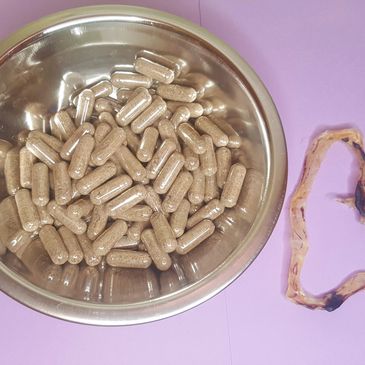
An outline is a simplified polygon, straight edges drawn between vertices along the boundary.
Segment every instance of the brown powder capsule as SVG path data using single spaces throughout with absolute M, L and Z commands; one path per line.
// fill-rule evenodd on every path
M 183 150 L 183 153 L 185 158 L 185 162 L 184 167 L 189 171 L 194 171 L 199 168 L 200 164 L 199 157 L 199 155 L 195 154 L 189 147 L 185 146 Z
M 193 178 L 192 174 L 186 171 L 181 171 L 174 182 L 166 195 L 162 204 L 162 207 L 165 212 L 170 213 L 176 211 L 180 204 L 183 199 L 189 190 L 193 182 Z
M 111 132 L 112 128 L 109 123 L 104 122 L 100 122 L 96 127 L 94 137 L 97 144 L 99 143 Z
M 106 164 L 97 168 L 90 172 L 77 182 L 76 187 L 79 192 L 83 195 L 88 195 L 92 191 L 101 185 L 115 175 L 117 170 L 116 165 L 111 162 L 107 162 Z
M 168 191 L 183 167 L 185 162 L 184 156 L 180 153 L 174 152 L 169 158 L 166 163 L 161 170 L 154 182 L 153 187 L 155 191 L 159 194 L 164 194 Z
M 79 126 L 83 124 L 89 120 L 92 114 L 94 107 L 95 100 L 95 96 L 92 90 L 88 89 L 84 89 L 79 95 L 77 99 L 75 122 L 76 126 Z
M 114 245 L 127 231 L 128 225 L 122 220 L 117 220 L 95 240 L 92 244 L 93 251 L 96 256 L 104 256 L 112 249 Z
M 204 99 L 200 99 L 199 102 L 202 105 L 203 109 L 203 115 L 210 115 L 213 111 L 213 104 L 208 100 Z
M 57 265 L 61 265 L 68 261 L 68 253 L 66 247 L 65 247 L 61 237 L 53 226 L 49 225 L 45 225 L 40 229 L 39 236 L 43 245 L 45 249 L 49 255 L 53 263 Z
M 68 228 L 74 233 L 77 235 L 82 234 L 82 233 L 86 232 L 87 226 L 85 222 L 80 219 L 71 218 L 67 213 L 67 210 L 63 207 L 59 205 L 54 201 L 50 201 L 48 205 L 47 204 L 47 209 L 50 215 L 56 220 Z
M 179 125 L 184 122 L 186 122 L 188 121 L 190 117 L 190 113 L 189 109 L 185 106 L 182 106 L 178 107 L 171 117 L 171 119 L 170 121 L 176 130 Z
M 204 202 L 206 202 L 206 203 L 214 199 L 219 197 L 219 191 L 216 178 L 216 175 L 211 175 L 213 176 L 205 176 L 205 189 Z
M 147 173 L 145 168 L 126 146 L 121 146 L 116 152 L 115 154 L 119 161 L 122 167 L 126 172 L 134 181 L 141 182 L 146 178 Z
M 194 102 L 197 96 L 197 93 L 193 88 L 179 85 L 159 85 L 156 90 L 158 95 L 167 100 L 170 100 L 180 102 L 184 102 L 189 103 Z
M 81 195 L 77 189 L 76 184 L 77 184 L 77 180 L 72 180 L 72 185 L 71 192 L 72 200 L 79 198 Z
M 238 148 L 241 146 L 242 142 L 241 138 L 239 135 L 229 123 L 223 119 L 219 119 L 215 117 L 211 116 L 210 115 L 210 120 L 220 128 L 228 137 L 228 142 L 227 147 L 232 148 Z
M 161 198 L 160 197 L 151 186 L 146 186 L 146 195 L 144 199 L 146 203 L 146 204 L 150 206 L 154 212 L 162 212 Z
M 50 190 L 49 181 L 49 170 L 46 164 L 40 162 L 33 165 L 32 172 L 32 197 L 33 203 L 37 206 L 43 207 L 47 205 L 49 201 Z
M 90 87 L 90 89 L 94 94 L 95 98 L 106 97 L 113 93 L 113 87 L 112 83 L 108 80 L 103 80 Z
M 61 151 L 63 144 L 59 139 L 51 135 L 44 133 L 43 132 L 38 130 L 35 130 L 30 132 L 28 138 L 37 138 L 44 142 L 46 144 L 52 149 L 58 153 Z
M 165 119 L 161 119 L 158 123 L 158 128 L 160 136 L 163 141 L 167 139 L 169 139 L 173 140 L 177 147 L 176 148 L 178 152 L 181 152 L 181 149 L 179 141 L 173 125 L 168 119 L 164 118 Z
M 123 127 L 126 134 L 127 145 L 130 150 L 135 154 L 136 154 L 139 148 L 140 144 L 140 140 L 139 136 L 134 133 L 129 126 L 124 126 L 126 127 Z
M 190 207 L 189 211 L 189 215 L 192 215 L 198 211 L 203 205 L 203 203 L 199 204 L 191 204 Z
M 105 205 L 98 205 L 100 206 L 95 206 L 92 213 L 91 220 L 88 226 L 87 231 L 87 237 L 91 240 L 93 240 L 99 236 L 104 230 L 107 224 L 108 219 L 108 215 L 106 211 Z
M 92 211 L 94 206 L 93 206 L 92 202 L 88 199 L 79 199 L 67 207 L 67 214 L 71 217 L 78 219 L 89 216 Z
M 193 182 L 188 193 L 188 198 L 191 203 L 196 205 L 200 204 L 204 201 L 205 191 L 205 177 L 201 169 L 199 167 L 197 170 L 193 171 Z
M 9 195 L 14 195 L 21 188 L 20 181 L 20 161 L 19 148 L 11 148 L 8 152 L 6 156 L 4 167 L 4 172 L 7 191 Z
M 151 217 L 150 221 L 157 240 L 159 244 L 165 252 L 169 253 L 173 252 L 176 248 L 177 242 L 173 231 L 167 219 L 164 214 L 159 212 L 155 212 Z
M 86 134 L 94 135 L 95 129 L 93 125 L 89 123 L 84 123 L 76 129 L 76 130 L 71 136 L 64 144 L 62 148 L 60 153 L 61 157 L 65 160 L 70 161 L 73 153 L 82 136 Z
M 97 113 L 107 112 L 111 113 L 119 111 L 121 107 L 117 101 L 111 98 L 99 98 L 95 100 L 94 108 Z
M 237 164 L 232 165 L 228 175 L 227 180 L 223 188 L 221 197 L 221 201 L 225 207 L 234 207 L 236 204 L 241 191 L 242 186 L 245 178 L 246 172 L 246 167 L 239 163 L 235 163 Z
M 32 186 L 32 171 L 33 165 L 36 159 L 34 155 L 25 147 L 24 147 L 20 149 L 19 157 L 20 179 L 20 185 L 24 188 L 31 188 Z
M 170 225 L 174 233 L 176 238 L 180 237 L 184 232 L 186 227 L 187 222 L 190 208 L 190 204 L 189 200 L 183 199 L 180 204 L 176 211 L 172 213 L 170 220 Z
M 46 207 L 44 206 L 37 206 L 37 209 L 40 220 L 40 226 L 47 225 L 52 225 L 54 224 L 54 220 L 50 214 L 48 212 Z
M 127 189 L 132 186 L 133 180 L 127 175 L 122 175 L 116 177 L 102 185 L 97 188 L 91 192 L 90 197 L 91 202 L 95 205 L 101 205 L 107 202 L 115 197 Z
M 172 101 L 167 101 L 167 108 L 173 113 L 175 112 L 178 107 L 183 106 L 187 107 L 189 109 L 191 118 L 196 118 L 200 117 L 203 113 L 203 108 L 201 104 L 197 103 L 187 103 Z
M 144 131 L 142 139 L 138 150 L 136 155 L 138 159 L 142 162 L 146 162 L 150 161 L 153 155 L 156 145 L 159 134 L 157 129 L 152 127 L 147 127 Z
M 204 116 L 198 118 L 195 122 L 195 128 L 202 133 L 204 133 L 210 136 L 215 146 L 220 147 L 227 146 L 229 139 L 227 135 L 212 121 L 208 118 Z
M 211 176 L 216 174 L 217 170 L 217 164 L 215 152 L 213 143 L 211 137 L 207 135 L 203 135 L 202 137 L 204 140 L 206 148 L 205 152 L 199 156 L 200 158 L 200 163 L 201 169 L 205 176 Z
M 209 219 L 213 221 L 215 219 L 221 215 L 223 213 L 225 208 L 223 204 L 217 199 L 214 199 L 201 208 L 188 219 L 187 224 L 187 228 L 190 228 L 194 226 L 198 223 L 205 219 Z
M 120 110 L 116 115 L 116 119 L 117 123 L 121 126 L 125 126 L 132 122 L 135 118 L 139 115 L 150 105 L 152 101 L 152 97 L 147 89 L 142 88 L 138 93 L 138 94 L 133 97 L 131 97 L 128 101 Z
M 120 71 L 117 71 L 111 74 L 111 81 L 114 86 L 118 88 L 131 90 L 139 87 L 150 88 L 152 85 L 152 79 L 149 77 L 140 74 Z
M 222 189 L 226 181 L 231 165 L 232 156 L 231 151 L 229 148 L 225 147 L 221 147 L 216 150 L 217 170 L 217 177 L 216 175 L 217 183 L 218 187 Z
M 116 95 L 117 100 L 122 104 L 126 104 L 131 97 L 133 93 L 133 90 L 127 89 L 118 89 Z
M 32 200 L 30 191 L 27 189 L 21 189 L 16 192 L 15 197 L 16 204 L 18 209 L 18 212 L 23 229 L 28 232 L 33 232 L 37 230 L 40 225 L 40 221 L 37 209 Z
M 136 250 L 138 247 L 139 242 L 134 240 L 129 239 L 127 236 L 123 236 L 114 244 L 113 249 L 120 249 L 120 248 L 128 250 Z
M 136 185 L 122 193 L 118 196 L 106 204 L 107 213 L 112 217 L 118 215 L 126 211 L 141 202 L 146 196 L 146 189 L 144 185 L 140 184 Z
M 109 134 L 97 145 L 91 155 L 91 160 L 96 166 L 100 166 L 105 164 L 108 159 L 119 149 L 123 142 L 126 138 L 126 134 L 122 128 L 113 128 Z
M 68 140 L 75 131 L 76 129 L 75 125 L 72 120 L 68 112 L 63 110 L 58 112 L 54 115 L 54 122 L 58 129 L 61 136 L 61 139 L 64 141 Z
M 178 136 L 182 139 L 185 144 L 195 153 L 199 155 L 204 153 L 206 151 L 206 147 L 204 139 L 199 135 L 199 134 L 190 124 L 186 123 L 183 123 L 178 126 L 177 131 Z
M 71 264 L 79 264 L 83 259 L 83 253 L 78 240 L 75 234 L 68 229 L 67 227 L 63 226 L 58 229 L 58 232 L 62 239 L 63 243 L 66 248 L 68 252 L 68 262 Z
M 126 211 L 121 213 L 118 213 L 113 216 L 115 218 L 122 219 L 129 222 L 148 222 L 153 212 L 151 208 L 149 206 L 145 205 L 134 205 L 136 206 L 132 207 Z
M 87 234 L 79 234 L 81 235 L 77 235 L 78 240 L 81 248 L 82 249 L 85 261 L 88 266 L 94 266 L 99 265 L 102 259 L 102 257 L 97 255 L 93 252 L 93 249 L 92 244 L 90 240 L 86 235 Z
M 54 183 L 54 190 L 56 203 L 59 205 L 65 205 L 71 201 L 72 197 L 71 195 L 72 191 L 71 179 L 68 172 L 68 164 L 63 161 L 55 164 L 53 171 Z
M 149 223 L 150 222 L 133 222 L 129 228 L 128 229 L 127 233 L 128 239 L 135 242 L 139 242 L 140 240 L 142 231 L 148 227 Z
M 119 249 L 112 249 L 108 254 L 106 258 L 107 263 L 112 267 L 129 268 L 145 269 L 149 267 L 152 262 L 151 258 L 148 253 L 142 252 L 134 251 Z
M 171 259 L 167 253 L 163 250 L 161 246 L 158 242 L 155 235 L 154 231 L 151 229 L 147 229 L 142 232 L 141 239 L 147 250 L 151 258 L 155 265 L 159 270 L 164 271 L 168 270 L 172 264 Z
M 2 175 L 4 168 L 6 156 L 8 152 L 12 147 L 12 144 L 7 141 L 0 139 L 0 175 Z
M 98 120 L 102 123 L 107 123 L 111 128 L 118 127 L 118 125 L 114 117 L 111 113 L 107 112 L 101 112 L 98 117 Z
M 166 84 L 170 84 L 174 79 L 174 72 L 166 67 L 154 62 L 144 58 L 140 57 L 135 60 L 135 70 L 139 73 L 143 75 L 147 76 L 160 82 Z
M 38 138 L 29 138 L 26 143 L 26 146 L 28 149 L 30 151 L 41 161 L 46 164 L 49 168 L 53 168 L 55 164 L 61 161 L 61 159 L 58 153 L 47 144 Z

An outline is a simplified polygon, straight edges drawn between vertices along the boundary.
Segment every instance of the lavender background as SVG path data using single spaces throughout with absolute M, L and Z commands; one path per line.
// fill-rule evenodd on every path
M 124 328 L 102 328 L 73 324 L 51 318 L 29 309 L 0 293 L 0 364 L 36 364 L 40 365 L 113 363 L 120 364 L 252 364 L 363 364 L 365 352 L 364 342 L 365 330 L 364 293 L 357 294 L 334 313 L 314 312 L 290 303 L 284 296 L 288 255 L 287 197 L 281 217 L 268 244 L 246 273 L 216 297 L 196 308 L 178 316 L 154 323 Z M 124 1 L 124 3 L 151 7 L 177 14 L 203 26 L 235 48 L 257 72 L 273 97 L 281 116 L 288 143 L 289 161 L 288 195 L 292 193 L 300 172 L 305 151 L 311 138 L 326 127 L 356 126 L 365 133 L 365 70 L 364 63 L 365 49 L 364 2 L 360 0 L 260 0 L 188 0 L 180 1 L 158 0 Z M 334 193 L 344 194 L 354 190 L 354 181 L 349 169 L 354 168 L 354 159 L 344 146 L 336 146 L 330 153 L 317 181 L 308 206 L 308 216 L 311 247 L 303 273 L 304 286 L 316 294 L 329 289 L 351 271 L 364 268 L 365 240 L 365 229 L 356 219 L 353 211 L 337 203 L 333 197 Z M 27 2 L 20 0 L 1 0 L 0 38 L 5 37 L 26 23 L 49 13 L 76 6 L 100 4 L 103 0 L 34 0 Z

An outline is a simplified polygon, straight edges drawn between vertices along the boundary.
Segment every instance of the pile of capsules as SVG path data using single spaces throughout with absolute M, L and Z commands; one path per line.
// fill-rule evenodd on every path
M 54 264 L 61 265 L 67 262 L 77 264 L 83 260 L 90 266 L 98 265 L 102 258 L 111 266 L 127 268 L 147 268 L 153 263 L 158 270 L 165 271 L 171 266 L 170 253 L 185 255 L 213 234 L 215 229 L 214 220 L 227 209 L 236 205 L 247 170 L 241 163 L 232 163 L 232 150 L 241 147 L 241 137 L 225 120 L 214 117 L 214 101 L 201 95 L 193 73 L 186 73 L 186 62 L 173 56 L 166 56 L 144 50 L 137 53 L 133 72 L 114 71 L 109 80 L 104 80 L 77 92 L 71 99 L 71 106 L 52 115 L 49 120 L 50 134 L 39 130 L 21 132 L 17 139 L 24 145 L 13 147 L 8 141 L 0 140 L 0 167 L 3 171 L 9 196 L 1 202 L 0 243 L 20 258 L 34 239 L 39 238 Z

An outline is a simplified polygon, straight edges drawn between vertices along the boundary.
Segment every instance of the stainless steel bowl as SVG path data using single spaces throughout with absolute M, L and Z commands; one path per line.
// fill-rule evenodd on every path
M 29 256 L 22 262 L 9 252 L 0 260 L 0 289 L 15 299 L 36 310 L 60 318 L 77 322 L 102 325 L 121 325 L 141 323 L 168 317 L 198 305 L 220 291 L 241 274 L 256 257 L 265 244 L 277 220 L 284 196 L 287 173 L 287 161 L 284 135 L 276 109 L 267 91 L 255 73 L 234 50 L 205 30 L 185 20 L 166 13 L 144 8 L 124 6 L 96 6 L 69 10 L 43 18 L 21 29 L 0 44 L 0 138 L 12 138 L 21 129 L 47 128 L 47 113 L 56 111 L 68 103 L 68 95 L 74 85 L 88 84 L 108 76 L 111 69 L 128 69 L 133 61 L 136 50 L 147 48 L 186 59 L 194 72 L 202 72 L 212 80 L 212 90 L 222 90 L 220 97 L 224 104 L 224 116 L 243 135 L 245 143 L 238 155 L 248 166 L 261 171 L 265 177 L 257 214 L 252 224 L 246 220 L 239 209 L 228 209 L 220 219 L 218 231 L 206 242 L 186 256 L 174 257 L 174 266 L 169 272 L 159 273 L 153 270 L 116 270 L 101 265 L 96 268 L 71 266 L 57 267 L 42 257 Z M 4 191 L 4 181 L 0 180 L 0 186 Z

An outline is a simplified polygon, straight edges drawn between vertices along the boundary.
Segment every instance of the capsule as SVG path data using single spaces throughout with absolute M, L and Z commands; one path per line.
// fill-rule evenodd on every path
M 146 170 L 140 162 L 132 153 L 126 146 L 121 146 L 115 153 L 115 155 L 120 164 L 122 168 L 134 181 L 141 182 L 145 181 L 146 175 Z
M 209 219 L 212 220 L 212 221 L 218 217 L 223 213 L 225 208 L 223 204 L 217 199 L 213 199 L 208 203 L 201 208 L 188 219 L 187 224 L 187 228 L 190 228 L 194 226 L 198 223 L 205 219 Z
M 146 203 L 146 204 L 150 206 L 154 212 L 162 212 L 161 198 L 160 197 L 151 186 L 146 186 L 146 195 L 144 199 Z
M 98 117 L 98 120 L 102 123 L 107 123 L 111 128 L 118 127 L 117 121 L 116 123 L 114 116 L 110 113 L 108 112 L 101 112 Z
M 203 203 L 199 204 L 191 204 L 190 207 L 189 211 L 189 215 L 192 215 L 198 211 L 203 205 Z
M 217 172 L 217 177 L 216 175 L 217 183 L 218 187 L 222 189 L 226 181 L 231 165 L 232 156 L 231 151 L 229 148 L 225 147 L 221 147 L 216 150 Z
M 217 170 L 217 164 L 215 152 L 213 143 L 211 137 L 207 135 L 203 135 L 202 137 L 204 140 L 206 148 L 205 152 L 199 156 L 200 158 L 200 163 L 201 169 L 205 176 L 211 176 L 216 174 Z
M 147 127 L 144 131 L 142 139 L 138 150 L 136 155 L 138 159 L 142 162 L 146 162 L 150 161 L 153 155 L 156 145 L 159 134 L 157 129 L 152 127 Z
M 152 262 L 151 258 L 148 253 L 142 252 L 134 251 L 119 249 L 113 249 L 107 254 L 106 260 L 109 265 L 113 267 L 130 268 L 145 269 L 149 267 Z
M 183 199 L 180 204 L 176 211 L 172 213 L 170 220 L 170 225 L 174 233 L 176 238 L 180 237 L 184 232 L 186 227 L 187 222 L 190 208 L 190 203 L 187 199 Z
M 111 217 L 118 215 L 126 211 L 141 202 L 146 196 L 146 189 L 144 185 L 139 184 L 134 186 L 122 193 L 118 196 L 109 202 L 108 202 L 106 206 L 107 212 Z
M 113 93 L 113 87 L 112 83 L 108 80 L 103 80 L 90 87 L 90 89 L 94 94 L 95 98 L 107 97 L 108 96 Z
M 48 205 L 47 204 L 47 209 L 50 215 L 56 220 L 68 228 L 74 233 L 77 235 L 81 234 L 85 232 L 86 232 L 87 227 L 86 223 L 82 220 L 73 218 L 68 215 L 67 212 L 66 208 L 63 207 L 59 205 L 54 201 L 50 201 Z
M 197 170 L 193 171 L 193 180 L 192 184 L 188 193 L 188 198 L 191 203 L 196 205 L 200 204 L 204 201 L 205 191 L 205 177 L 201 169 L 199 167 Z
M 106 210 L 105 205 L 98 205 L 100 206 L 95 206 L 92 212 L 91 220 L 88 226 L 87 231 L 87 237 L 91 240 L 95 240 L 104 230 L 107 224 L 108 219 L 108 215 Z
M 0 139 L 0 175 L 2 175 L 4 168 L 6 156 L 8 152 L 12 147 L 11 143 L 2 139 Z
M 97 113 L 107 112 L 111 113 L 116 112 L 116 113 L 120 110 L 121 106 L 119 104 L 115 99 L 109 98 L 99 98 L 95 100 L 94 108 Z
M 98 237 L 92 244 L 93 251 L 96 256 L 104 256 L 112 249 L 114 245 L 127 231 L 128 225 L 122 220 L 116 220 L 113 224 Z
M 171 117 L 171 119 L 170 121 L 173 125 L 175 129 L 176 130 L 179 125 L 184 122 L 186 122 L 189 120 L 190 116 L 190 110 L 185 106 L 181 106 L 179 107 L 178 107 Z
M 119 248 L 131 250 L 134 250 L 138 248 L 138 241 L 132 240 L 127 237 L 127 236 L 123 236 L 114 244 L 113 249 Z
M 149 162 L 146 168 L 147 174 L 147 178 L 151 179 L 155 179 L 162 169 L 167 162 L 170 157 L 173 153 L 175 151 L 176 147 L 175 143 L 170 139 L 166 139 L 161 145 L 152 158 Z
M 128 239 L 135 242 L 139 242 L 141 237 L 141 234 L 144 229 L 146 229 L 149 224 L 149 222 L 133 222 L 128 229 L 127 234 Z
M 111 81 L 114 86 L 118 88 L 124 89 L 128 89 L 130 90 L 135 89 L 138 87 L 143 87 L 147 89 L 151 87 L 152 85 L 152 79 L 149 77 L 140 74 L 120 71 L 115 71 L 111 76 Z
M 154 231 L 151 229 L 147 229 L 142 232 L 141 239 L 147 250 L 152 260 L 157 268 L 161 271 L 165 271 L 169 269 L 172 263 L 168 253 L 166 253 L 158 242 L 155 235 Z
M 154 62 L 144 58 L 140 57 L 135 60 L 134 68 L 137 72 L 165 84 L 169 84 L 173 82 L 174 78 L 174 72 L 166 67 Z
M 186 170 L 190 171 L 194 171 L 199 168 L 200 164 L 199 157 L 199 155 L 195 154 L 189 147 L 185 146 L 183 150 L 183 154 L 185 159 L 185 163 L 184 166 Z
M 205 189 L 204 202 L 206 202 L 206 203 L 214 199 L 219 197 L 219 191 L 216 178 L 216 175 L 212 175 L 210 176 L 205 176 Z
M 41 206 L 42 207 L 47 205 L 49 201 L 50 190 L 49 177 L 49 172 L 48 168 L 46 164 L 40 162 L 33 165 L 32 172 L 32 199 L 33 203 L 37 206 Z
M 78 240 L 75 234 L 68 229 L 67 227 L 63 226 L 61 226 L 58 230 L 58 234 L 61 236 L 63 243 L 66 248 L 68 252 L 68 262 L 71 264 L 79 264 L 83 259 L 83 252 L 81 248 Z
M 122 175 L 116 177 L 102 185 L 97 188 L 91 192 L 90 197 L 91 202 L 95 205 L 101 205 L 107 202 L 115 197 L 127 189 L 132 186 L 133 180 L 127 175 Z
M 87 174 L 81 179 L 77 181 L 76 187 L 79 192 L 83 195 L 88 195 L 92 191 L 107 181 L 116 174 L 117 169 L 114 163 L 108 161 L 105 165 L 98 167 Z
M 31 188 L 32 186 L 32 168 L 34 163 L 36 159 L 34 155 L 25 147 L 22 147 L 19 154 L 20 177 L 20 185 L 24 188 Z
M 214 233 L 215 227 L 212 221 L 208 220 L 209 219 L 204 219 L 199 223 L 185 233 L 180 237 L 178 238 L 176 252 L 181 255 L 185 255 L 196 247 L 206 239 Z
M 67 214 L 71 217 L 78 219 L 89 216 L 92 211 L 94 206 L 93 206 L 92 202 L 88 199 L 83 199 L 81 198 L 71 204 L 67 207 Z
M 55 123 L 54 119 L 54 115 L 52 115 L 49 119 L 49 123 L 51 135 L 55 137 L 61 141 L 62 141 L 62 135 L 61 131 Z
M 159 85 L 156 90 L 158 95 L 167 100 L 190 103 L 194 102 L 197 96 L 197 93 L 193 88 L 174 84 L 175 85 Z
M 124 129 L 124 130 L 126 134 L 127 145 L 130 150 L 134 153 L 136 154 L 139 148 L 140 144 L 140 140 L 139 136 L 134 133 L 129 126 L 125 126 Z
M 218 119 L 215 117 L 210 116 L 210 120 L 215 124 L 216 124 L 218 128 L 222 130 L 228 137 L 228 142 L 227 147 L 232 148 L 238 148 L 241 146 L 242 142 L 241 138 L 239 135 L 229 123 L 223 119 Z
M 54 224 L 54 220 L 50 214 L 48 212 L 46 207 L 44 206 L 36 206 L 37 209 L 40 221 L 40 226 L 47 225 L 52 225 Z
M 129 124 L 139 115 L 150 105 L 152 101 L 152 97 L 148 91 L 148 90 L 144 88 L 140 90 L 136 96 L 130 98 L 128 101 L 120 110 L 116 115 L 116 119 L 117 123 L 121 126 L 125 126 Z
M 8 151 L 6 157 L 4 167 L 4 172 L 7 191 L 9 195 L 14 195 L 21 188 L 20 181 L 20 157 L 19 148 L 13 148 Z
M 68 261 L 68 253 L 66 248 L 61 237 L 57 231 L 53 226 L 49 225 L 45 225 L 40 229 L 39 236 L 43 245 L 45 249 L 49 255 L 53 263 L 57 265 L 61 265 Z
M 199 134 L 190 124 L 186 123 L 183 123 L 178 126 L 177 131 L 178 136 L 182 139 L 185 144 L 195 153 L 199 155 L 204 153 L 206 151 L 206 147 L 204 139 L 199 135 Z
M 77 189 L 76 184 L 77 184 L 77 180 L 72 180 L 72 185 L 71 192 L 72 200 L 76 199 L 80 197 L 81 197 L 81 195 Z
M 72 190 L 71 179 L 68 172 L 68 164 L 63 161 L 58 163 L 54 167 L 53 171 L 54 181 L 54 190 L 56 203 L 59 205 L 65 205 L 70 202 L 72 198 L 71 193 L 72 195 Z
M 156 212 L 152 214 L 150 221 L 157 240 L 159 244 L 165 252 L 169 253 L 173 252 L 176 248 L 177 243 L 175 235 L 165 215 L 159 212 Z
M 32 232 L 36 231 L 39 227 L 40 223 L 38 212 L 31 198 L 31 192 L 27 189 L 21 189 L 16 192 L 15 197 L 16 204 L 18 209 L 18 212 L 23 229 L 28 232 Z
M 189 109 L 191 118 L 197 118 L 203 115 L 203 110 L 204 112 L 202 105 L 198 103 L 187 103 L 172 101 L 167 101 L 167 108 L 173 113 L 175 112 L 178 107 L 183 106 L 187 107 Z
M 133 90 L 127 89 L 118 89 L 116 95 L 117 100 L 121 103 L 124 104 L 126 104 L 131 97 L 134 92 Z
M 239 163 L 235 163 L 237 164 L 232 165 L 229 172 L 227 179 L 222 191 L 221 200 L 225 207 L 234 207 L 236 204 L 241 191 L 242 186 L 245 178 L 246 172 L 246 167 Z
M 176 150 L 181 153 L 181 147 L 174 127 L 170 121 L 166 119 L 161 119 L 158 124 L 158 128 L 160 136 L 163 141 L 167 139 L 171 139 L 175 144 L 176 146 Z
M 92 244 L 90 240 L 87 236 L 86 234 L 81 234 L 77 236 L 79 243 L 80 246 L 83 252 L 83 254 L 85 261 L 88 266 L 94 266 L 99 265 L 102 259 L 102 257 L 95 254 L 93 250 Z
M 61 136 L 62 141 L 65 141 L 69 139 L 72 135 L 75 132 L 76 128 L 68 112 L 63 110 L 58 112 L 54 115 L 54 122 L 58 129 Z
M 223 147 L 228 145 L 229 139 L 227 135 L 213 122 L 208 118 L 204 116 L 198 118 L 195 122 L 195 128 L 202 133 L 204 133 L 210 136 L 211 137 L 213 142 L 216 147 Z
M 176 78 L 177 77 L 181 75 L 184 75 L 189 72 L 190 67 L 186 60 L 183 59 L 175 56 L 173 55 L 164 55 L 164 57 L 169 59 L 174 62 L 178 66 L 180 70 L 180 73 L 178 76 L 175 71 Z
M 44 133 L 43 132 L 38 130 L 34 130 L 29 133 L 29 137 L 27 138 L 35 138 L 39 139 L 49 146 L 52 149 L 58 153 L 61 151 L 63 144 L 59 139 L 51 135 Z
M 153 212 L 151 208 L 149 206 L 145 205 L 136 205 L 125 211 L 121 213 L 116 213 L 113 217 L 115 218 L 122 219 L 129 222 L 148 222 Z
M 210 115 L 213 111 L 213 105 L 209 100 L 205 99 L 200 99 L 199 102 L 202 105 L 203 109 L 203 115 Z
M 99 143 L 111 132 L 112 128 L 109 123 L 104 122 L 100 122 L 96 127 L 94 137 L 97 144 Z
M 183 167 L 185 162 L 184 156 L 180 153 L 174 152 L 169 158 L 166 163 L 161 170 L 154 182 L 153 187 L 155 191 L 159 194 L 164 194 L 168 191 Z
M 89 120 L 92 114 L 94 108 L 95 98 L 93 91 L 89 89 L 85 89 L 78 95 L 77 102 L 76 113 L 75 122 L 76 126 L 79 126 L 83 124 Z
M 26 143 L 26 147 L 41 161 L 45 163 L 49 168 L 53 168 L 55 164 L 61 161 L 60 156 L 57 152 L 44 142 L 38 138 L 29 138 Z
M 62 148 L 60 153 L 61 157 L 65 160 L 70 161 L 73 153 L 82 136 L 86 134 L 94 135 L 95 129 L 93 125 L 89 123 L 84 123 L 83 125 L 79 126 L 76 130 L 71 136 L 64 144 Z

